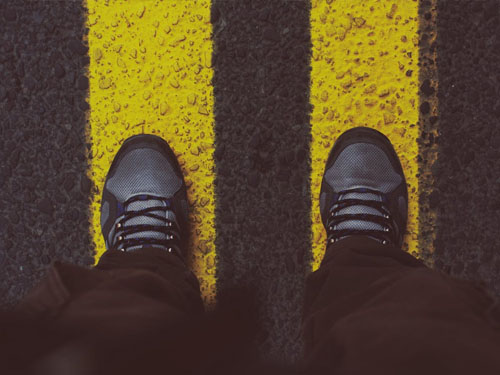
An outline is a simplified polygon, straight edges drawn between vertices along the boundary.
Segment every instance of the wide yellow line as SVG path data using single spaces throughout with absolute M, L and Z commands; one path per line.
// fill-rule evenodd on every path
M 190 260 L 201 285 L 202 295 L 208 304 L 213 303 L 215 297 L 214 168 L 213 156 L 214 140 L 213 92 L 211 82 L 213 73 L 211 65 L 212 48 L 209 0 L 170 1 L 152 1 L 87 0 L 90 56 L 89 76 L 90 82 L 90 108 L 88 138 L 92 146 L 92 157 L 89 175 L 98 189 L 92 196 L 90 229 L 97 251 L 96 261 L 105 250 L 100 228 L 100 207 L 103 184 L 112 159 L 124 140 L 135 134 L 148 133 L 159 135 L 167 141 L 177 155 L 185 176 L 191 208 L 193 256 Z
M 334 142 L 345 130 L 358 126 L 368 126 L 383 132 L 392 142 L 402 162 L 409 188 L 409 213 L 408 234 L 403 248 L 418 255 L 418 148 L 417 139 L 419 135 L 418 54 L 418 0 L 397 1 L 393 0 L 312 0 L 311 21 L 311 34 L 313 47 L 311 62 L 311 102 L 314 107 L 312 115 L 312 139 L 311 150 L 312 166 L 311 185 L 312 201 L 313 269 L 317 268 L 324 254 L 326 237 L 319 213 L 319 202 L 320 184 L 328 154 Z

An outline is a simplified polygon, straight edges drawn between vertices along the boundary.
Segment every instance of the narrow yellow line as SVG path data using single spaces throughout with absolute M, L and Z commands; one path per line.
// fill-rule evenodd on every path
M 311 185 L 312 201 L 313 269 L 317 268 L 324 254 L 326 237 L 319 214 L 319 199 L 320 185 L 328 153 L 334 142 L 345 130 L 358 126 L 368 126 L 383 132 L 392 142 L 402 162 L 409 188 L 409 213 L 408 234 L 403 248 L 418 255 L 418 148 L 417 139 L 419 135 L 418 57 L 418 0 L 397 1 L 393 0 L 312 0 L 311 21 L 312 52 L 311 101 L 314 107 L 312 115 L 312 137 L 311 152 L 312 164 Z
M 177 155 L 185 176 L 191 207 L 193 256 L 190 260 L 193 268 L 200 281 L 203 296 L 207 304 L 213 304 L 215 297 L 214 168 L 213 158 L 214 140 L 213 91 L 211 85 L 213 72 L 211 66 L 212 45 L 209 0 L 172 1 L 138 0 L 129 1 L 109 0 L 87 0 L 90 56 L 89 78 L 90 82 L 90 108 L 88 137 L 92 145 L 92 157 L 89 175 L 99 190 L 92 196 L 90 229 L 97 251 L 96 261 L 105 250 L 99 222 L 102 189 L 110 163 L 123 141 L 134 134 L 149 133 L 161 136 L 168 142 Z

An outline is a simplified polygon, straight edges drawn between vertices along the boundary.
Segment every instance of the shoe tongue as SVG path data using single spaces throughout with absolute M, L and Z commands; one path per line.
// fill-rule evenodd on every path
M 343 229 L 360 230 L 384 230 L 383 226 L 372 221 L 356 219 L 357 220 L 345 220 L 335 226 L 337 230 Z M 369 214 L 383 217 L 383 214 L 375 208 L 360 204 L 355 204 L 338 210 L 336 215 L 349 214 Z M 371 193 L 350 192 L 342 195 L 339 199 L 341 201 L 348 199 L 355 199 L 369 201 L 382 201 L 381 196 Z
M 146 200 L 139 200 L 131 202 L 126 208 L 127 212 L 132 212 L 154 207 L 168 207 L 168 203 L 163 200 L 157 199 L 148 199 Z M 144 215 L 138 215 L 127 220 L 124 224 L 124 228 L 125 228 L 135 225 L 143 225 L 166 226 L 166 221 Z M 141 231 L 127 235 L 127 238 L 137 239 L 139 238 L 166 239 L 166 234 L 161 232 L 153 231 Z M 149 211 L 148 214 L 152 214 L 158 216 L 163 217 L 175 222 L 176 221 L 176 217 L 173 211 L 169 210 L 160 209 L 158 210 Z M 127 248 L 127 250 L 136 250 L 149 245 L 140 245 Z M 159 247 L 164 248 L 164 246 L 158 245 L 152 245 L 155 247 Z

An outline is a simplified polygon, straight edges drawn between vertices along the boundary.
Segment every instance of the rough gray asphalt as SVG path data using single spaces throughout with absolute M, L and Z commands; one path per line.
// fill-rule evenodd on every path
M 0 232 L 0 298 L 3 306 L 9 306 L 21 298 L 42 275 L 53 260 L 64 260 L 80 264 L 93 264 L 88 233 L 88 201 L 90 182 L 85 176 L 87 162 L 84 132 L 88 81 L 84 74 L 88 62 L 87 50 L 81 43 L 84 33 L 84 10 L 80 2 L 28 1 L 1 1 L 0 6 Z
M 437 45 L 439 86 L 438 95 L 440 113 L 438 126 L 440 133 L 438 143 L 439 157 L 433 171 L 436 182 L 435 189 L 431 196 L 431 204 L 438 212 L 435 266 L 455 276 L 484 283 L 496 297 L 500 297 L 500 84 L 500 1 L 458 1 L 454 0 L 438 2 L 438 38 Z
M 438 153 L 437 146 L 438 133 L 437 129 L 438 123 L 438 107 L 437 92 L 438 82 L 436 37 L 437 7 L 434 0 L 422 0 L 419 4 L 419 28 L 420 32 L 419 39 L 419 74 L 420 88 L 419 92 L 420 104 L 419 125 L 421 132 L 417 140 L 419 147 L 419 154 L 417 160 L 419 164 L 419 189 L 421 193 L 419 197 L 419 238 L 420 256 L 429 266 L 433 266 L 434 256 L 433 251 L 436 228 L 434 220 L 435 209 L 430 207 L 430 195 L 434 188 L 434 181 L 432 173 L 432 167 Z
M 212 14 L 215 41 L 213 64 L 215 71 L 214 83 L 216 132 L 216 192 L 218 199 L 217 214 L 218 288 L 222 292 L 237 286 L 247 287 L 250 294 L 256 294 L 261 325 L 258 338 L 262 356 L 275 361 L 288 362 L 297 357 L 301 349 L 299 332 L 305 277 L 309 267 L 308 253 L 310 248 L 310 196 L 309 183 L 310 167 L 308 147 L 310 140 L 309 111 L 309 59 L 310 43 L 308 2 L 280 0 L 270 3 L 264 0 L 245 2 L 217 0 L 213 3 Z

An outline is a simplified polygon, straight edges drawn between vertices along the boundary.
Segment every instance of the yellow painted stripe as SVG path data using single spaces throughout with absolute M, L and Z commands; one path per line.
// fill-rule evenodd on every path
M 405 241 L 405 250 L 418 254 L 418 148 L 417 139 L 419 135 L 418 57 L 418 0 L 397 1 L 393 0 L 312 0 L 311 21 L 311 34 L 313 47 L 311 62 L 311 101 L 314 107 L 312 115 L 312 139 L 311 150 L 312 166 L 311 185 L 312 201 L 313 269 L 317 268 L 324 254 L 326 237 L 319 213 L 319 202 L 320 184 L 328 154 L 334 142 L 344 131 L 356 126 L 369 126 L 383 132 L 392 142 L 401 160 L 409 186 L 409 213 L 408 234 Z
M 172 1 L 148 1 L 88 0 L 88 39 L 91 57 L 89 70 L 90 88 L 90 111 L 88 133 L 93 155 L 89 175 L 99 190 L 92 196 L 91 211 L 91 232 L 97 251 L 97 259 L 105 250 L 100 228 L 100 207 L 102 190 L 106 175 L 115 154 L 124 140 L 135 134 L 146 133 L 159 135 L 168 142 L 177 155 L 185 176 L 191 208 L 193 256 L 191 266 L 200 281 L 202 294 L 207 303 L 211 304 L 215 299 L 214 198 L 214 165 L 212 156 L 214 148 L 214 128 L 211 56 L 212 50 L 209 0 Z

